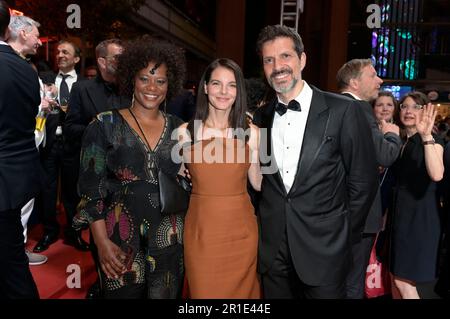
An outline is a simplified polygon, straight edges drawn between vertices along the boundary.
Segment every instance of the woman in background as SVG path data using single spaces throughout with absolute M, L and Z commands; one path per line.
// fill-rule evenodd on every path
M 398 105 L 397 101 L 391 92 L 387 91 L 380 91 L 377 98 L 372 102 L 373 111 L 376 118 L 380 123 L 383 120 L 390 123 L 393 123 L 397 121 L 398 111 Z
M 444 170 L 443 161 L 443 141 L 432 132 L 436 114 L 435 108 L 424 94 L 419 92 L 410 92 L 403 97 L 400 102 L 400 120 L 405 130 L 407 138 L 402 149 L 400 157 L 394 165 L 397 181 L 397 190 L 393 223 L 390 270 L 394 276 L 394 282 L 403 299 L 420 299 L 416 287 L 417 283 L 434 281 L 437 277 L 438 257 L 438 251 L 441 232 L 436 183 L 442 179 Z

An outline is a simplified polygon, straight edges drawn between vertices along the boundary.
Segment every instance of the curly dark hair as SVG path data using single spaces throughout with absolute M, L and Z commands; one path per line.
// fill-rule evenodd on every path
M 119 56 L 117 71 L 116 75 L 121 93 L 122 94 L 131 98 L 133 94 L 135 78 L 136 74 L 141 70 L 147 67 L 150 62 L 158 64 L 164 64 L 167 66 L 168 88 L 166 99 L 168 101 L 173 97 L 180 93 L 183 87 L 186 71 L 186 63 L 184 50 L 165 40 L 153 38 L 147 35 L 125 44 L 123 53 Z

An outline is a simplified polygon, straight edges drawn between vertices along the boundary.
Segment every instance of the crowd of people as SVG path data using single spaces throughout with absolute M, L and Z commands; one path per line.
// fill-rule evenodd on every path
M 72 41 L 59 41 L 56 53 L 57 73 L 33 69 L 27 57 L 35 54 L 42 44 L 39 39 L 39 23 L 25 16 L 11 16 L 6 1 L 0 1 L 0 212 L 0 298 L 40 298 L 29 267 L 47 262 L 44 252 L 58 239 L 60 228 L 56 216 L 57 187 L 60 178 L 61 200 L 66 214 L 65 243 L 92 254 L 98 271 L 98 280 L 92 288 L 97 298 L 116 299 L 214 298 L 365 299 L 366 272 L 371 252 L 384 242 L 390 248 L 382 258 L 392 277 L 392 296 L 396 298 L 420 298 L 417 285 L 443 278 L 448 259 L 442 252 L 448 251 L 450 143 L 447 124 L 436 123 L 437 110 L 424 93 L 412 91 L 397 101 L 390 92 L 380 91 L 382 83 L 370 59 L 356 59 L 346 62 L 337 73 L 338 94 L 321 90 L 302 78 L 307 58 L 301 37 L 295 30 L 281 26 L 266 26 L 260 32 L 256 44 L 266 82 L 255 79 L 246 79 L 239 65 L 229 58 L 218 58 L 209 64 L 196 87 L 194 104 L 182 112 L 170 102 L 182 96 L 186 73 L 184 50 L 166 40 L 148 36 L 125 42 L 109 38 L 96 46 L 97 68 L 89 68 L 88 80 L 77 73 L 75 68 L 80 59 L 80 50 Z M 186 179 L 192 184 L 187 211 L 162 212 L 162 172 L 177 184 Z M 25 250 L 27 223 L 35 202 L 42 203 L 43 234 L 31 253 Z M 85 242 L 80 234 L 83 229 L 90 229 L 90 243 Z M 37 125 L 37 113 L 43 114 L 43 127 Z

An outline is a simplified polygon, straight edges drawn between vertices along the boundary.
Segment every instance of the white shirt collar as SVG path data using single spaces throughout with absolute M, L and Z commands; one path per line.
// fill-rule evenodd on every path
M 0 41 L 0 45 L 8 45 L 6 42 L 2 41 Z
M 311 102 L 312 97 L 312 93 L 313 93 L 311 88 L 306 81 L 302 80 L 304 85 L 301 91 L 297 97 L 294 99 L 300 104 L 302 111 L 302 112 L 308 110 L 309 110 Z M 278 96 L 278 102 L 285 104 Z
M 77 75 L 76 71 L 74 70 L 76 69 L 73 69 L 69 72 L 65 74 L 68 75 L 70 76 L 68 77 L 76 77 Z M 62 77 L 62 76 L 64 73 L 61 71 L 60 70 L 58 76 L 61 77 Z
M 357 100 L 362 100 L 362 99 L 358 97 L 358 96 L 351 92 L 345 91 L 341 93 L 344 94 L 348 94 L 355 98 Z

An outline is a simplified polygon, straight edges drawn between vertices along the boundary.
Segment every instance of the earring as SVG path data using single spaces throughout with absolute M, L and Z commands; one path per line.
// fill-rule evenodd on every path
M 130 109 L 134 108 L 135 98 L 135 96 L 134 91 L 132 97 L 131 105 Z

